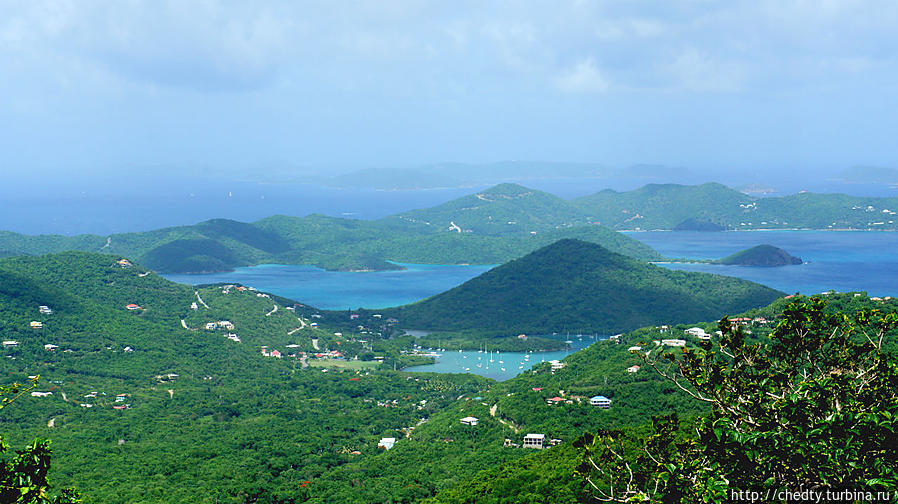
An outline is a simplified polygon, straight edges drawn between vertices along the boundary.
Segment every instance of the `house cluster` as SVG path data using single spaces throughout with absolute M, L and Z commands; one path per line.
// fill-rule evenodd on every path
M 204 329 L 209 330 L 215 330 L 221 328 L 230 331 L 234 330 L 236 328 L 232 322 L 225 320 L 215 322 L 209 322 L 204 325 Z
M 325 352 L 319 352 L 312 354 L 314 358 L 325 359 L 342 359 L 346 356 L 340 352 L 335 350 L 330 350 Z
M 232 289 L 238 292 L 252 291 L 256 291 L 256 289 L 251 287 L 248 288 L 243 286 L 239 286 L 231 284 L 222 287 L 222 294 L 229 294 Z
M 156 375 L 155 378 L 161 383 L 172 381 L 179 377 L 179 375 L 175 373 L 166 373 L 168 374 Z
M 563 369 L 566 365 L 567 364 L 558 360 L 549 360 L 551 371 L 557 371 Z
M 276 350 L 269 350 L 267 346 L 262 346 L 261 349 L 261 353 L 262 355 L 267 357 L 282 358 L 282 353 L 279 351 L 275 349 Z

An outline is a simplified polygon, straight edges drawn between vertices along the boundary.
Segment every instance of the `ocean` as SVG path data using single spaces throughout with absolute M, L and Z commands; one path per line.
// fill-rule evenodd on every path
M 830 290 L 843 292 L 864 291 L 873 296 L 898 295 L 898 233 L 863 231 L 762 231 L 709 233 L 695 232 L 635 232 L 628 235 L 643 242 L 670 258 L 717 259 L 760 244 L 771 244 L 801 258 L 806 264 L 773 268 L 679 263 L 661 265 L 667 268 L 690 271 L 698 271 L 738 277 L 760 283 L 788 293 L 815 294 Z

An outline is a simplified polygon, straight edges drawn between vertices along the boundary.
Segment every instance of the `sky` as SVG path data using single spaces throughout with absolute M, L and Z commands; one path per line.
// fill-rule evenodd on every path
M 276 171 L 331 173 L 366 167 L 413 166 L 449 161 L 473 163 L 513 160 L 594 162 L 615 166 L 654 162 L 720 172 L 736 170 L 835 170 L 858 164 L 898 167 L 898 2 L 887 0 L 700 0 L 664 1 L 512 0 L 443 2 L 419 0 L 296 1 L 134 0 L 0 0 L 0 171 L 7 180 L 70 174 L 105 176 L 149 167 L 159 173 L 254 173 Z

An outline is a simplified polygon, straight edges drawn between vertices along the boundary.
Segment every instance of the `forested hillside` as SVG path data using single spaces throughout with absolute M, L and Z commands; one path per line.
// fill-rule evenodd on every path
M 398 319 L 403 327 L 418 329 L 500 331 L 507 336 L 522 333 L 543 334 L 557 332 L 613 333 L 648 325 L 712 319 L 770 303 L 783 293 L 748 281 L 716 275 L 669 270 L 622 256 L 597 245 L 577 240 L 561 240 L 521 258 L 495 268 L 449 291 L 413 304 L 385 311 Z
M 54 459 L 50 477 L 57 488 L 75 484 L 90 502 L 416 502 L 431 498 L 438 502 L 574 502 L 584 498 L 585 480 L 576 476 L 585 445 L 583 434 L 624 428 L 629 448 L 654 435 L 651 416 L 678 412 L 680 436 L 688 436 L 709 411 L 705 403 L 693 399 L 648 366 L 639 354 L 656 357 L 682 343 L 690 353 L 706 347 L 687 324 L 652 325 L 596 344 L 555 364 L 546 362 L 509 381 L 500 383 L 470 375 L 444 375 L 396 372 L 391 369 L 413 341 L 370 331 L 363 334 L 323 327 L 328 317 L 315 318 L 316 310 L 240 286 L 214 286 L 198 290 L 173 284 L 115 255 L 66 253 L 41 257 L 0 259 L 0 334 L 4 335 L 0 369 L 7 383 L 38 376 L 38 389 L 0 413 L 0 431 L 12 447 L 22 447 L 36 436 L 53 439 Z M 738 319 L 748 344 L 763 343 L 798 297 L 746 312 Z M 895 312 L 894 300 L 872 301 L 861 294 L 830 295 L 827 315 L 806 319 L 811 325 L 841 312 L 862 321 L 879 319 L 852 315 L 865 307 Z M 544 434 L 545 451 L 523 448 L 523 437 L 529 433 Z M 365 353 L 384 356 L 385 364 L 351 358 Z M 895 351 L 894 333 L 886 333 L 882 351 Z M 607 409 L 589 403 L 598 394 L 612 401 Z M 389 451 L 376 446 L 384 437 L 397 439 Z M 697 326 L 713 336 L 717 324 L 707 321 Z M 476 426 L 461 423 L 466 417 L 476 417 Z
M 402 437 L 402 432 L 462 394 L 482 389 L 487 380 L 469 375 L 407 377 L 390 369 L 399 355 L 396 341 L 383 341 L 368 333 L 363 344 L 356 334 L 329 332 L 261 293 L 235 285 L 196 290 L 167 281 L 116 256 L 74 252 L 35 258 L 13 258 L 0 261 L 0 330 L 3 342 L 0 367 L 5 383 L 39 377 L 36 393 L 22 398 L 0 414 L 0 431 L 12 447 L 23 447 L 35 437 L 52 438 L 55 453 L 51 477 L 57 487 L 76 485 L 90 502 L 284 502 L 304 499 L 309 489 L 302 482 L 312 480 L 330 468 L 378 454 L 377 441 L 384 436 Z M 386 357 L 385 364 L 351 360 L 356 354 L 370 352 Z
M 216 219 L 189 226 L 180 226 L 145 232 L 117 234 L 106 237 L 93 235 L 65 236 L 30 236 L 7 232 L 0 233 L 0 255 L 35 255 L 71 250 L 119 254 L 133 258 L 157 272 L 164 273 L 228 271 L 236 267 L 265 263 L 308 264 L 332 270 L 385 270 L 402 268 L 397 263 L 458 264 L 494 264 L 508 261 L 562 238 L 575 238 L 598 243 L 614 251 L 644 260 L 661 260 L 662 256 L 641 242 L 598 225 L 572 227 L 556 224 L 572 209 L 564 200 L 544 193 L 510 196 L 505 186 L 495 192 L 486 192 L 497 199 L 496 218 L 521 219 L 522 226 L 503 224 L 499 233 L 489 225 L 475 233 L 449 229 L 449 220 L 444 227 L 426 225 L 399 218 L 389 218 L 378 221 L 355 220 L 315 215 L 303 217 L 273 216 L 254 223 L 245 223 L 224 219 Z M 485 222 L 490 222 L 492 210 L 482 209 L 476 214 Z M 453 208 L 467 203 L 456 200 L 443 206 Z

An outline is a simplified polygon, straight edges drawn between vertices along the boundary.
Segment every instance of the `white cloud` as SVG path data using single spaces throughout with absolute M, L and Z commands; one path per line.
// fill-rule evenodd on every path
M 594 58 L 590 57 L 582 60 L 568 70 L 555 81 L 559 89 L 568 93 L 602 93 L 607 91 L 610 85 L 608 80 L 604 77 L 597 67 Z

